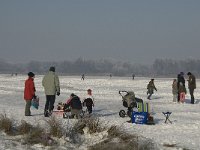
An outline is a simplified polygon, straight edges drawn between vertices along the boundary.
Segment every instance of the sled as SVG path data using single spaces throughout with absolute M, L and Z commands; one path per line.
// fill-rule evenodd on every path
M 53 110 L 53 114 L 62 115 L 63 115 L 64 111 L 65 110 Z

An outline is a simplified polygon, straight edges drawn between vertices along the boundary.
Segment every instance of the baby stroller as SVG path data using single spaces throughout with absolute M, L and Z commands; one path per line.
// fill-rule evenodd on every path
M 136 98 L 134 92 L 130 91 L 119 91 L 119 93 L 122 97 L 123 106 L 127 108 L 128 109 L 127 112 L 124 110 L 120 110 L 119 112 L 119 116 L 123 118 L 126 116 L 129 116 L 131 119 L 131 115 L 132 113 L 134 108 L 138 109 L 137 108 L 137 103 L 143 103 L 143 100 L 139 98 Z

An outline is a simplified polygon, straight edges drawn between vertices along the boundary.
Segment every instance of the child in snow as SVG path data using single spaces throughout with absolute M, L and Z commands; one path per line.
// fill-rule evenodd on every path
M 180 98 L 180 102 L 183 103 L 185 102 L 186 89 L 182 82 L 181 83 L 180 81 L 179 86 L 178 92 L 180 93 L 180 97 L 178 98 Z
M 177 80 L 175 78 L 173 81 L 172 87 L 173 101 L 175 104 L 177 101 L 178 91 L 177 84 Z
M 92 112 L 92 107 L 94 107 L 94 98 L 92 94 L 92 90 L 90 89 L 87 90 L 87 95 L 84 99 L 83 102 L 83 106 L 86 106 L 87 108 L 88 113 L 91 114 Z

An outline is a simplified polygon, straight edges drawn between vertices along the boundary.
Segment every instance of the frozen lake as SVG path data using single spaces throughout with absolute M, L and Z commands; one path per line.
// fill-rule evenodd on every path
M 175 144 L 181 148 L 196 149 L 196 150 L 200 148 L 200 89 L 198 88 L 200 84 L 200 80 L 197 79 L 197 88 L 194 94 L 197 102 L 193 105 L 190 104 L 190 96 L 188 92 L 186 96 L 186 104 L 176 104 L 172 102 L 172 86 L 173 78 L 155 78 L 155 85 L 158 90 L 152 97 L 152 100 L 147 100 L 146 92 L 147 92 L 146 86 L 151 78 L 136 77 L 135 80 L 127 77 L 113 77 L 111 78 L 107 76 L 103 77 L 93 76 L 86 76 L 86 80 L 82 81 L 80 76 L 60 76 L 61 94 L 60 96 L 56 98 L 55 107 L 58 102 L 65 102 L 72 92 L 80 97 L 84 97 L 88 88 L 92 89 L 95 100 L 94 115 L 98 115 L 101 120 L 120 126 L 127 132 L 132 133 L 136 133 L 152 140 L 156 143 L 163 144 Z M 34 124 L 44 119 L 43 113 L 45 101 L 44 91 L 42 85 L 42 76 L 36 76 L 35 79 L 36 93 L 40 98 L 40 105 L 38 110 L 32 108 L 31 111 L 33 116 L 29 117 L 24 117 L 24 111 L 25 103 L 23 99 L 24 82 L 27 78 L 27 76 L 21 75 L 13 76 L 2 74 L 0 77 L 0 113 L 4 114 L 4 113 L 18 121 L 25 120 Z M 156 125 L 138 125 L 126 122 L 130 118 L 120 118 L 118 114 L 120 109 L 127 109 L 122 106 L 121 96 L 118 93 L 119 90 L 134 91 L 136 96 L 142 99 L 150 104 L 150 111 L 154 118 Z M 170 111 L 173 113 L 170 117 L 172 124 L 164 124 L 165 116 L 161 113 L 165 111 Z M 3 140 L 0 138 L 1 144 Z

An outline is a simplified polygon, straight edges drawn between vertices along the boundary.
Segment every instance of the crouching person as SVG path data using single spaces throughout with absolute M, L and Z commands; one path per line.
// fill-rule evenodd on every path
M 71 117 L 69 118 L 81 118 L 82 109 L 82 105 L 79 97 L 72 93 L 70 96 L 70 98 L 64 106 L 64 110 L 70 107 L 71 111 Z

